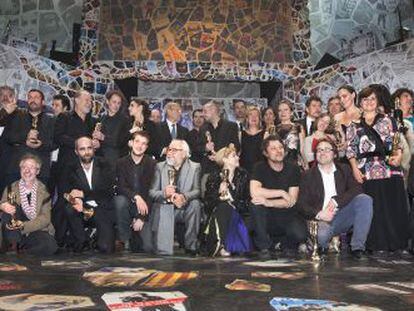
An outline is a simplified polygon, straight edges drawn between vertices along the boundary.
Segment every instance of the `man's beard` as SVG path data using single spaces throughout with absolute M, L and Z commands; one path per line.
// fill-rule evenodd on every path
M 175 162 L 174 159 L 170 158 L 166 158 L 166 161 L 169 166 L 175 166 Z
M 90 164 L 92 162 L 93 158 L 93 156 L 88 157 L 84 156 L 86 157 L 80 157 L 81 162 L 84 164 Z

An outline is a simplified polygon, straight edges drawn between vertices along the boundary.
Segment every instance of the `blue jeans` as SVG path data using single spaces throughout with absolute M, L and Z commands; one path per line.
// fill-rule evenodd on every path
M 373 214 L 373 201 L 371 197 L 365 194 L 360 194 L 355 197 L 345 206 L 339 209 L 333 219 L 330 223 L 319 221 L 318 236 L 318 243 L 320 247 L 327 248 L 332 237 L 342 233 L 346 233 L 353 227 L 353 232 L 351 242 L 351 250 L 365 250 L 365 244 L 370 227 Z

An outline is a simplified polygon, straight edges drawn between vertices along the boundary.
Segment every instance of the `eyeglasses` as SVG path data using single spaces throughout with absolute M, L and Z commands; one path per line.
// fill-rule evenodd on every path
M 361 99 L 361 102 L 375 101 L 377 100 L 376 96 L 371 96 L 369 97 L 368 97 Z
M 329 152 L 333 151 L 333 148 L 317 148 L 316 151 L 318 153 Z
M 173 148 L 169 148 L 168 147 L 167 152 L 175 153 L 179 151 L 183 151 L 183 149 Z

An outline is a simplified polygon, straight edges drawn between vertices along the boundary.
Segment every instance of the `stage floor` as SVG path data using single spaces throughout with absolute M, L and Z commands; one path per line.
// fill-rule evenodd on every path
M 106 256 L 90 252 L 82 255 L 64 254 L 42 259 L 10 254 L 0 256 L 0 275 L 0 309 L 15 310 L 29 310 L 21 307 L 25 302 L 29 305 L 45 303 L 52 297 L 25 295 L 13 296 L 18 294 L 53 295 L 70 295 L 76 298 L 61 301 L 61 297 L 54 297 L 55 305 L 42 305 L 46 308 L 32 310 L 55 310 L 60 306 L 68 306 L 74 302 L 72 310 L 79 310 L 82 305 L 86 306 L 84 310 L 108 310 L 102 297 L 105 293 L 105 298 L 114 310 L 140 310 L 138 309 L 122 309 L 128 302 L 130 306 L 142 306 L 143 301 L 154 294 L 128 294 L 124 292 L 169 292 L 169 294 L 159 293 L 144 310 L 289 310 L 288 306 L 303 305 L 293 310 L 310 310 L 305 307 L 306 301 L 274 300 L 271 307 L 270 301 L 275 297 L 327 300 L 372 307 L 372 310 L 414 310 L 414 259 L 408 256 L 372 257 L 365 261 L 356 261 L 346 255 L 340 256 L 330 255 L 326 261 L 317 264 L 307 260 L 283 257 L 268 262 L 250 258 L 235 257 L 214 259 L 201 257 L 194 258 L 183 255 L 168 257 L 149 256 L 140 254 L 122 253 Z M 224 287 L 237 279 L 262 283 L 270 286 L 240 282 L 242 287 L 256 285 L 257 291 L 248 290 L 236 291 Z M 318 302 L 319 307 L 312 310 L 340 310 L 331 303 Z M 82 275 L 86 272 L 92 272 L 106 267 L 136 268 L 128 271 L 104 269 L 97 274 Z M 350 306 L 342 310 L 370 310 Z M 119 303 L 119 295 L 128 296 Z M 3 271 L 11 269 L 25 269 L 24 271 Z M 149 305 L 165 304 L 161 307 L 149 307 Z M 259 267 L 250 264 L 267 265 L 267 267 Z

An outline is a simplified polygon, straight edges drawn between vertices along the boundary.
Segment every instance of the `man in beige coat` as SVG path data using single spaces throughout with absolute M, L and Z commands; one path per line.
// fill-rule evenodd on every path
M 4 238 L 4 243 L 6 250 L 10 248 L 23 251 L 34 255 L 45 256 L 50 255 L 56 252 L 57 246 L 53 236 L 54 230 L 50 220 L 51 204 L 50 196 L 45 187 L 37 178 L 41 167 L 41 161 L 36 155 L 28 154 L 22 157 L 19 163 L 21 179 L 7 186 L 0 202 L 1 224 L 1 231 Z

